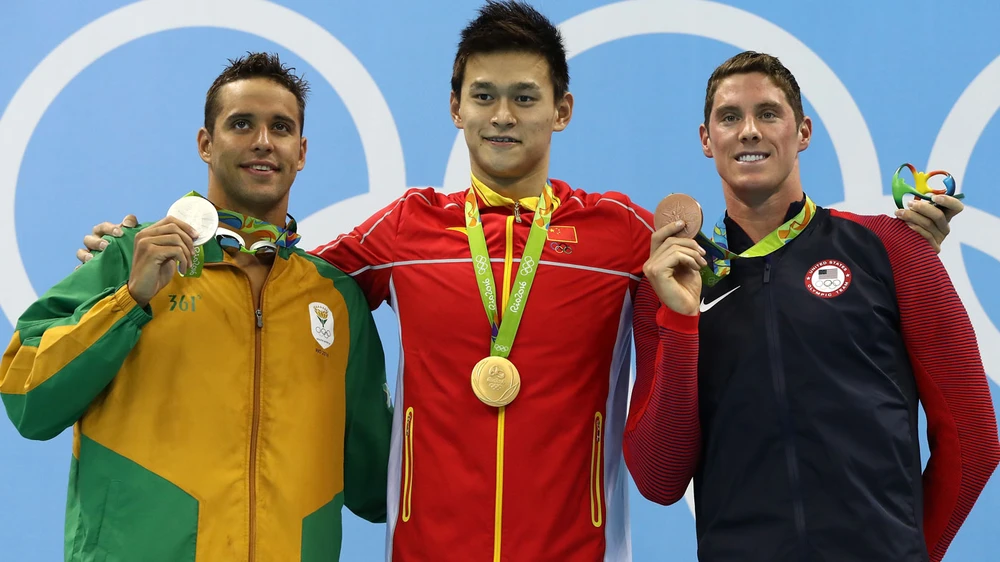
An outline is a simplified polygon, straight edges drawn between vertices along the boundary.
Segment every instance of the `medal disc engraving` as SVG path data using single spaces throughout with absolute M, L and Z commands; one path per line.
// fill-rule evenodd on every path
M 675 236 L 687 238 L 694 238 L 701 229 L 703 221 L 702 209 L 695 199 L 687 195 L 679 193 L 674 193 L 664 198 L 658 205 L 654 214 L 654 225 L 657 230 L 668 224 L 679 220 L 684 221 L 685 227 Z
M 218 228 L 219 222 L 217 209 L 207 200 L 197 196 L 185 196 L 176 201 L 168 210 L 167 215 L 181 220 L 195 229 L 198 237 L 193 240 L 194 246 L 199 246 L 213 238 Z
M 474 392 L 479 399 L 488 405 L 496 407 L 507 406 L 515 399 L 520 389 L 520 378 L 518 370 L 510 361 L 503 357 L 491 356 L 480 360 L 472 370 L 471 384 Z

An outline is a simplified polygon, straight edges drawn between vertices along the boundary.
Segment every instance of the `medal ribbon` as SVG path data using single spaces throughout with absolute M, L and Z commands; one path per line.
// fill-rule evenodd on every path
M 216 207 L 219 217 L 219 226 L 215 234 L 215 238 L 224 250 L 231 253 L 238 251 L 255 254 L 259 251 L 275 251 L 277 247 L 289 248 L 295 246 L 301 238 L 297 234 L 297 224 L 294 218 L 288 215 L 289 219 L 285 227 L 281 228 L 265 221 Z M 181 275 L 187 277 L 200 277 L 205 259 L 204 246 L 197 246 L 194 250 L 192 267 Z M 208 200 L 196 191 L 191 191 L 184 197 L 199 197 Z
M 498 356 L 506 358 L 509 354 L 526 304 L 549 228 L 553 209 L 553 195 L 551 185 L 546 183 L 538 202 L 534 217 L 515 278 L 514 288 L 502 321 L 498 322 L 498 298 L 477 199 L 474 188 L 470 188 L 466 196 L 465 211 L 467 220 L 466 229 L 478 286 L 487 316 L 491 324 L 491 356 Z
M 699 231 L 695 240 L 705 249 L 709 257 L 709 265 L 700 271 L 704 284 L 709 287 L 713 286 L 730 272 L 732 259 L 765 256 L 781 248 L 800 234 L 815 216 L 816 204 L 806 195 L 806 202 L 798 214 L 777 228 L 747 250 L 739 254 L 729 251 L 725 223 L 725 214 L 716 222 L 710 239 Z

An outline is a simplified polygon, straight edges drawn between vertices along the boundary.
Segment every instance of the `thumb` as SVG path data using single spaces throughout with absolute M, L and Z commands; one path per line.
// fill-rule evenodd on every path
M 122 226 L 132 228 L 136 227 L 138 225 L 138 221 L 136 215 L 130 214 L 124 218 L 122 222 Z

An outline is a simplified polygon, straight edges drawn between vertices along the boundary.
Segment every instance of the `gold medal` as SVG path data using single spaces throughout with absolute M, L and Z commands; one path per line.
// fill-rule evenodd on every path
M 496 407 L 507 406 L 514 400 L 520 390 L 520 377 L 517 368 L 507 358 L 496 356 L 491 356 L 480 360 L 472 370 L 471 383 L 474 392 L 481 401 L 488 405 Z

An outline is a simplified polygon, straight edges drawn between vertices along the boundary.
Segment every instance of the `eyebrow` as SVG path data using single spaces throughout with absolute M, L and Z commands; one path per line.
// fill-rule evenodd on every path
M 734 105 L 724 105 L 722 106 L 716 107 L 712 114 L 719 114 L 729 112 L 740 113 L 741 109 Z
M 232 122 L 230 121 L 241 119 L 252 119 L 256 117 L 256 114 L 245 112 L 231 115 L 226 120 Z M 272 115 L 272 119 L 276 121 L 283 121 L 294 124 L 298 124 L 294 118 L 281 113 Z
M 735 105 L 729 104 L 727 105 L 720 106 L 714 110 L 713 114 L 718 114 L 728 112 L 742 113 L 742 109 Z M 782 107 L 780 103 L 773 101 L 765 101 L 754 106 L 754 110 L 769 109 L 781 109 Z
M 533 82 L 518 82 L 511 85 L 511 89 L 517 91 L 531 90 L 536 91 L 541 90 L 541 87 L 537 84 Z M 469 89 L 499 89 L 496 84 L 486 81 L 475 81 L 469 85 Z

